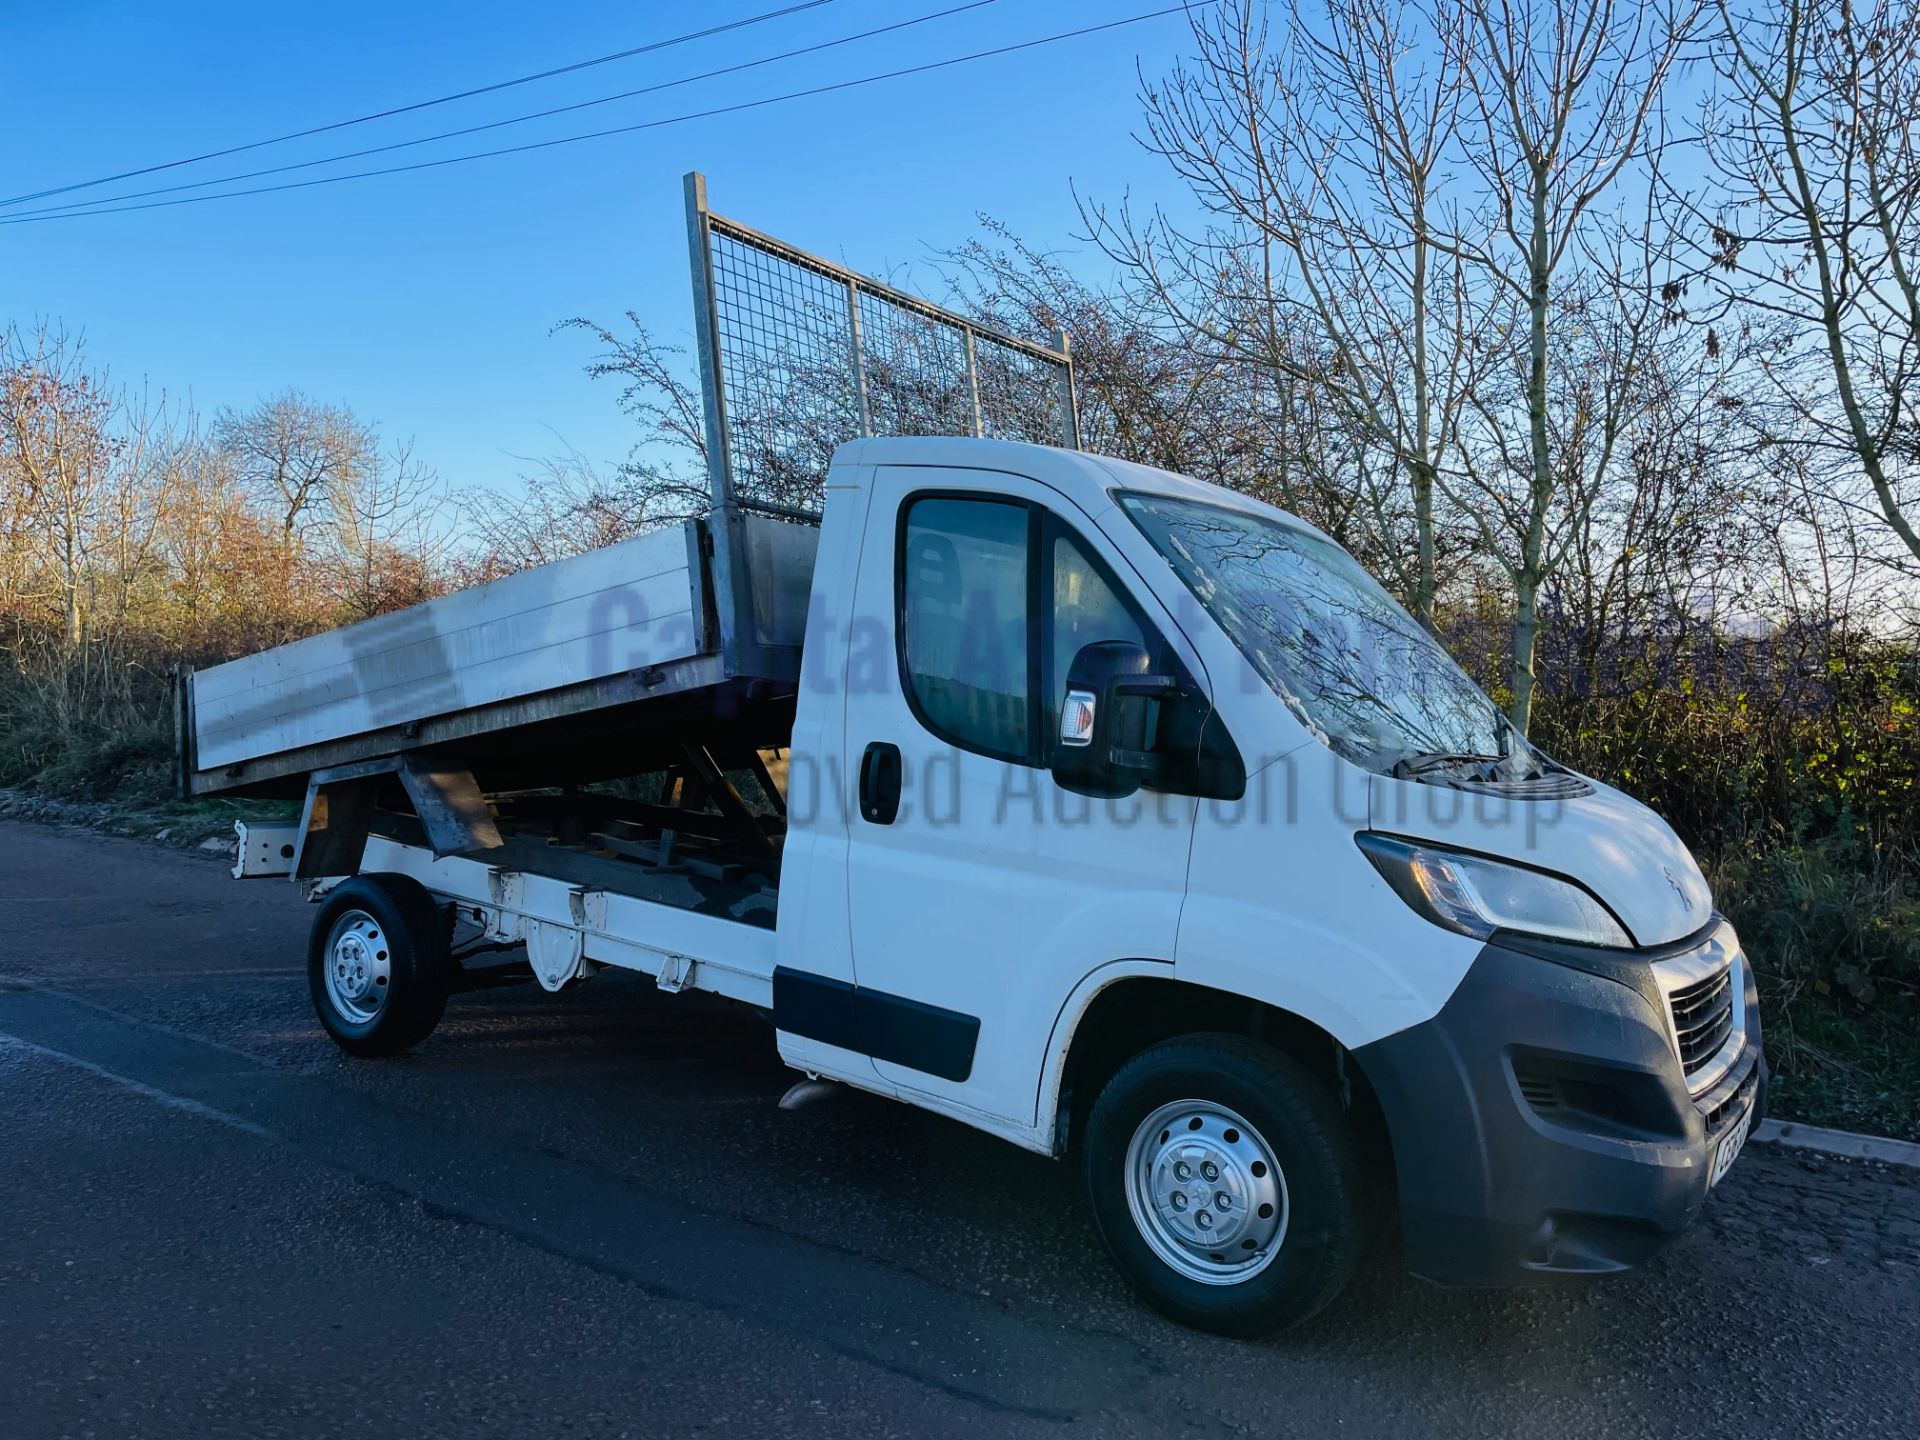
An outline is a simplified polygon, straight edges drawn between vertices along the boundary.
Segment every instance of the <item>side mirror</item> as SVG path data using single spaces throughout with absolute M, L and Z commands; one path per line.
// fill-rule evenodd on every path
M 1152 673 L 1150 657 L 1140 645 L 1124 641 L 1102 641 L 1083 646 L 1072 661 L 1060 714 L 1060 725 L 1050 773 L 1062 788 L 1095 798 L 1125 798 L 1159 775 L 1161 760 L 1152 750 L 1156 703 L 1178 697 L 1181 687 L 1177 677 Z

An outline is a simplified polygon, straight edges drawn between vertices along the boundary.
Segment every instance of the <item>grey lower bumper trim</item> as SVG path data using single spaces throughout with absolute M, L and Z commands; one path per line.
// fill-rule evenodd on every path
M 1566 960 L 1521 951 L 1497 940 L 1486 945 L 1445 1007 L 1432 1020 L 1358 1049 L 1354 1056 L 1380 1103 L 1392 1143 L 1407 1264 L 1415 1273 L 1446 1284 L 1512 1285 L 1556 1274 L 1612 1272 L 1638 1265 L 1693 1220 L 1707 1200 L 1711 1167 L 1719 1141 L 1749 1108 L 1764 1118 L 1767 1076 L 1761 1051 L 1757 991 L 1743 974 L 1746 1045 L 1721 1085 L 1699 1098 L 1689 1093 L 1651 966 L 1659 956 L 1587 951 Z

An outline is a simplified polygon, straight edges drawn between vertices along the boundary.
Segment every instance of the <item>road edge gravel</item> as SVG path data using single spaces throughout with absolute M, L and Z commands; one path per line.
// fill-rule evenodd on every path
M 1752 1136 L 1755 1142 L 1809 1150 L 1843 1157 L 1870 1160 L 1891 1165 L 1920 1169 L 1920 1144 L 1895 1139 L 1815 1126 L 1795 1121 L 1769 1120 L 1763 1121 Z
M 234 821 L 247 816 L 248 807 L 230 802 L 212 802 L 207 808 L 178 804 L 152 808 L 110 802 L 65 800 L 18 789 L 0 787 L 0 819 L 91 830 L 183 851 L 203 852 L 232 862 L 235 846 Z

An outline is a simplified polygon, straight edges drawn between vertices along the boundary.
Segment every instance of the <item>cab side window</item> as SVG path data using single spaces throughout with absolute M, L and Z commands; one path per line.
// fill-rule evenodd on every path
M 911 500 L 902 520 L 899 591 L 903 681 L 919 718 L 937 735 L 964 747 L 1022 763 L 1030 762 L 1033 743 L 1029 561 L 1031 510 L 1021 503 L 933 496 Z
M 1164 647 L 1142 622 L 1129 602 L 1118 593 L 1079 539 L 1049 516 L 1047 548 L 1051 573 L 1051 620 L 1048 649 L 1046 686 L 1043 693 L 1047 723 L 1044 733 L 1053 734 L 1073 659 L 1084 645 L 1104 641 L 1126 641 L 1140 646 L 1156 657 Z
M 1062 518 L 1034 504 L 992 497 L 933 493 L 909 498 L 901 515 L 896 562 L 900 678 L 909 706 L 926 730 L 952 744 L 1011 763 L 1048 767 L 1068 676 L 1080 648 L 1101 641 L 1126 641 L 1143 647 L 1157 671 L 1185 673 L 1164 639 L 1085 542 Z M 1176 725 L 1168 740 L 1190 751 L 1195 741 Z

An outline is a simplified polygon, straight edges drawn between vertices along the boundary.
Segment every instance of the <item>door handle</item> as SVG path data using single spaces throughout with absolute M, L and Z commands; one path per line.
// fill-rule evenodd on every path
M 888 742 L 874 741 L 866 747 L 861 761 L 859 777 L 859 806 L 862 817 L 870 823 L 884 825 L 893 823 L 899 810 L 902 779 L 902 758 L 898 746 Z

